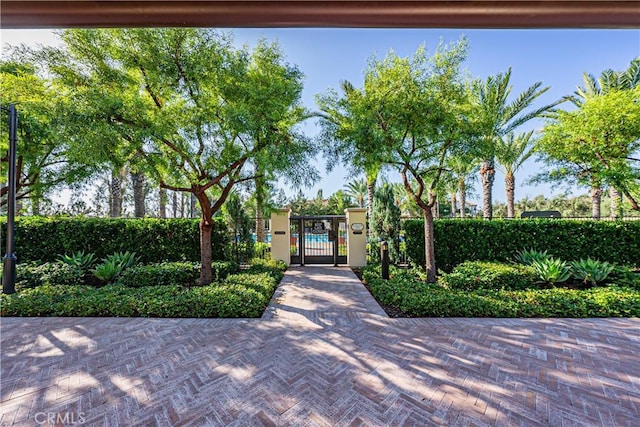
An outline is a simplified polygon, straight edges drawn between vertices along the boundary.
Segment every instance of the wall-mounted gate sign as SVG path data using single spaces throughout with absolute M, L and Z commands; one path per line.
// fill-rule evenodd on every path
M 326 232 L 326 230 L 324 222 L 313 222 L 313 226 L 311 230 L 311 233 L 314 234 L 325 234 Z
M 308 264 L 347 264 L 347 225 L 345 216 L 318 216 L 310 217 L 298 216 L 290 218 L 290 243 L 291 263 L 303 265 Z

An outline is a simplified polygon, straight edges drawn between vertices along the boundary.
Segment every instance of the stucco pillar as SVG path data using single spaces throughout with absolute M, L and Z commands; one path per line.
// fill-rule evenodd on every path
M 367 234 L 366 221 L 366 214 L 367 210 L 364 208 L 350 208 L 345 210 L 348 231 L 347 236 L 347 262 L 350 267 L 361 267 L 366 265 L 367 256 L 366 241 Z
M 284 261 L 287 265 L 290 265 L 290 208 L 285 208 L 272 211 L 270 228 L 271 232 L 271 255 L 273 259 Z

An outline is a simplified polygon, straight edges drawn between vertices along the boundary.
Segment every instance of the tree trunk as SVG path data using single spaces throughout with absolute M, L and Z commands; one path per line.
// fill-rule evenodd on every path
M 122 186 L 123 170 L 113 170 L 112 173 L 110 189 L 110 211 L 109 216 L 113 218 L 122 217 Z
M 515 177 L 512 172 L 508 172 L 505 176 L 505 183 L 507 202 L 507 218 L 514 218 L 515 216 L 514 202 L 515 186 Z
M 615 220 L 622 219 L 624 215 L 623 212 L 622 200 L 622 196 L 620 192 L 616 188 L 612 186 L 610 189 L 610 196 L 611 202 L 610 213 L 610 217 Z
M 495 167 L 493 159 L 483 161 L 480 171 L 483 189 L 483 217 L 488 220 L 492 219 L 493 212 L 492 201 L 492 191 L 495 175 Z
M 459 204 L 460 202 L 460 217 L 465 219 L 466 215 L 466 187 L 465 183 L 464 178 L 460 178 L 458 182 Z
M 451 216 L 454 217 L 456 216 L 457 208 L 457 206 L 456 193 L 454 192 L 450 194 L 451 200 Z
M 256 186 L 255 190 L 256 212 L 256 242 L 265 242 L 266 240 L 265 228 L 264 219 L 264 192 L 265 188 L 264 184 L 264 180 L 262 177 L 258 176 L 255 181 Z M 256 174 L 259 175 L 259 170 L 260 169 L 256 168 Z
M 367 214 L 370 222 L 372 220 L 373 210 L 374 197 L 375 189 L 375 180 L 371 180 L 367 179 L 367 199 L 368 197 L 367 206 Z
M 134 200 L 134 216 L 137 218 L 143 218 L 145 215 L 145 195 L 144 190 L 145 178 L 143 173 L 139 172 L 131 172 L 130 175 L 132 183 L 133 192 Z
M 196 210 L 196 203 L 197 199 L 195 195 L 192 193 L 190 193 L 190 203 L 189 208 L 190 218 L 196 218 L 197 211 Z
M 201 218 L 199 226 L 200 230 L 200 245 L 201 263 L 200 284 L 204 286 L 210 284 L 212 280 L 212 247 L 211 243 L 212 225 L 205 220 L 204 213 Z
M 434 243 L 434 220 L 431 208 L 423 210 L 424 220 L 425 246 L 425 254 L 427 283 L 436 283 L 436 269 Z
M 592 185 L 591 189 L 592 211 L 592 219 L 601 219 L 601 202 L 602 190 L 599 185 Z
M 173 191 L 172 194 L 172 208 L 173 218 L 177 218 L 178 216 L 178 193 L 175 191 Z
M 159 217 L 162 218 L 166 218 L 167 216 L 167 209 L 166 211 L 167 203 L 167 190 L 163 188 L 159 188 Z
M 40 207 L 40 202 L 41 198 L 37 191 L 34 191 L 30 197 L 31 201 L 32 215 L 35 216 L 40 216 L 41 212 Z

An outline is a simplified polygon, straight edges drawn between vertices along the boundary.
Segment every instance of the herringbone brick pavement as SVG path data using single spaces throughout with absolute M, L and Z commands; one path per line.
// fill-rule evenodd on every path
M 68 425 L 111 426 L 630 426 L 640 426 L 640 319 L 389 319 L 347 268 L 290 268 L 263 319 L 2 318 L 1 323 L 1 355 L 0 426 Z

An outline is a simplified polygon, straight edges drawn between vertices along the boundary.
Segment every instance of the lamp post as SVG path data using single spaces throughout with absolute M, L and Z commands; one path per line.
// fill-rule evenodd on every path
M 2 287 L 3 293 L 8 294 L 15 293 L 16 263 L 15 246 L 15 216 L 16 194 L 16 157 L 17 135 L 17 112 L 14 105 L 12 104 L 5 108 L 9 114 L 9 140 L 8 161 L 9 165 L 8 172 L 7 215 L 7 220 L 6 253 L 3 259 L 3 268 Z

